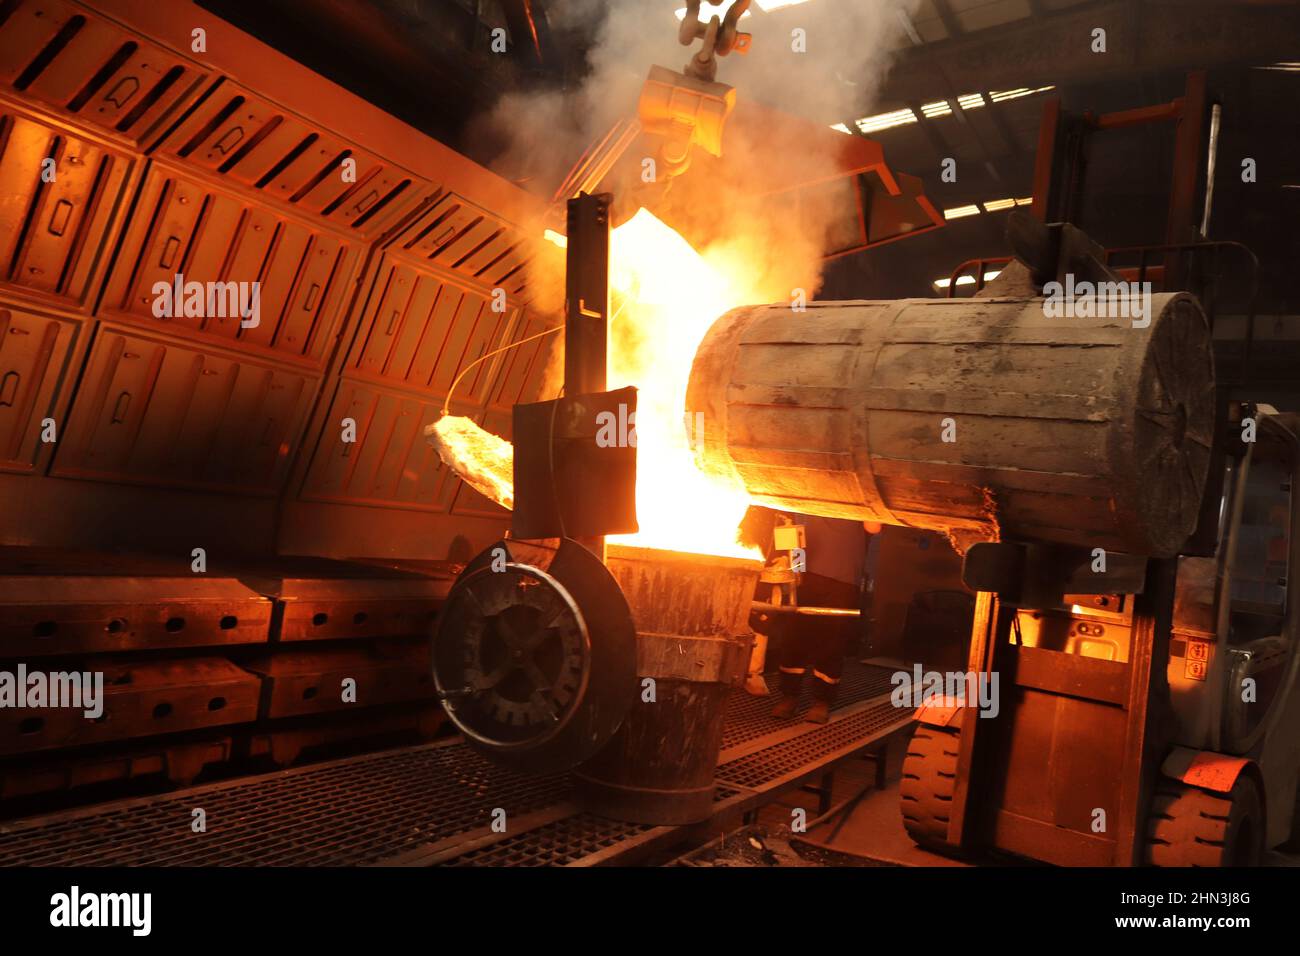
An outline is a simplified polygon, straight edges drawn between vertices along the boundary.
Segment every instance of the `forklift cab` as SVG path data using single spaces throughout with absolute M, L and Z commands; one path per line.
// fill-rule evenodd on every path
M 1219 542 L 1215 557 L 1185 556 L 1179 559 L 1171 652 L 1168 675 L 1174 709 L 1179 719 L 1178 742 L 1185 746 L 1245 754 L 1269 724 L 1268 716 L 1294 676 L 1295 620 L 1289 619 L 1288 586 L 1298 524 L 1291 498 L 1295 475 L 1295 435 L 1277 415 L 1266 415 L 1259 421 L 1256 439 L 1240 459 L 1228 461 L 1222 498 Z
M 1300 511 L 1294 499 L 1300 455 L 1296 449 L 1300 423 L 1294 415 L 1259 414 L 1254 437 L 1243 456 L 1226 464 L 1218 546 L 1214 557 L 1181 557 L 1179 563 L 1167 676 L 1172 708 L 1177 720 L 1176 745 L 1164 773 L 1194 785 L 1210 783 L 1209 766 L 1217 762 L 1219 775 L 1232 768 L 1256 774 L 1267 822 L 1266 847 L 1290 841 L 1295 825 L 1297 777 L 1300 765 L 1300 687 L 1300 612 L 1295 595 L 1300 553 Z M 1187 754 L 1222 754 L 1218 761 Z
M 1300 458 L 1298 418 L 1265 410 L 1243 426 L 1244 453 L 1227 456 L 1211 556 L 1127 562 L 1115 554 L 1106 580 L 1126 583 L 1107 594 L 1104 587 L 1068 587 L 1088 574 L 1062 572 L 1058 591 L 982 583 L 967 557 L 966 582 L 980 591 L 971 642 L 970 671 L 999 673 L 1003 699 L 999 714 L 987 719 L 961 706 L 923 706 L 903 770 L 900 794 L 905 825 L 916 843 L 943 851 L 1001 851 L 1063 865 L 1228 865 L 1258 863 L 1263 850 L 1289 841 L 1296 828 L 1300 743 L 1300 662 L 1296 584 L 1300 558 L 1300 513 L 1293 501 Z M 1009 576 L 1030 581 L 1058 556 L 1030 549 Z M 991 545 L 1001 565 L 1015 545 Z

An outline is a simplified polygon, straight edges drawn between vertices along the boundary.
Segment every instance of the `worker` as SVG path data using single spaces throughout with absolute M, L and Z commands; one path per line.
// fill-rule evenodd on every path
M 749 506 L 738 528 L 738 539 L 745 546 L 755 548 L 762 552 L 765 562 L 754 596 L 755 601 L 762 604 L 786 605 L 792 603 L 792 588 L 797 578 L 790 569 L 789 554 L 776 550 L 774 538 L 777 523 L 792 524 L 788 516 L 762 506 Z M 769 652 L 770 635 L 775 634 L 778 642 L 781 638 L 780 627 L 772 614 L 756 612 L 751 617 L 754 641 L 743 687 L 749 695 L 766 698 L 771 692 L 766 682 L 765 667 Z M 777 654 L 774 648 L 772 654 L 774 660 Z
M 792 568 L 798 580 L 793 592 L 797 605 L 860 610 L 869 537 L 880 531 L 879 523 L 796 515 L 788 517 L 766 509 L 751 509 L 742 523 L 742 541 L 760 544 L 772 570 L 791 557 L 776 550 L 771 543 L 776 526 L 785 522 L 804 526 L 803 560 Z M 795 715 L 804 678 L 811 672 L 813 679 L 813 703 L 805 719 L 817 723 L 827 723 L 842 675 L 844 660 L 863 624 L 861 617 L 827 617 L 772 613 L 765 622 L 770 652 L 780 668 L 779 699 L 772 711 L 774 718 L 789 719 Z M 754 682 L 756 667 L 751 660 L 749 685 Z M 761 677 L 761 661 L 756 674 Z

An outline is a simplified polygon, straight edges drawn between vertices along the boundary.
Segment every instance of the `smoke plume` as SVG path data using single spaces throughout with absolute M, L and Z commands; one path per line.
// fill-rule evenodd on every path
M 827 127 L 868 114 L 903 27 L 899 12 L 912 10 L 918 0 L 809 0 L 773 13 L 742 18 L 740 28 L 754 35 L 750 53 L 719 58 L 717 81 L 734 87 L 737 104 L 723 131 L 720 159 L 697 146 L 683 176 L 643 179 L 644 161 L 659 148 L 651 136 L 640 136 L 599 185 L 614 195 L 614 225 L 610 238 L 609 388 L 636 386 L 637 535 L 616 539 L 646 547 L 737 556 L 751 555 L 736 539 L 736 529 L 748 503 L 747 491 L 698 470 L 683 414 L 693 359 L 707 330 L 725 311 L 745 305 L 812 298 L 819 284 L 828 237 L 847 216 L 855 221 L 859 211 L 841 155 L 851 138 Z M 680 45 L 674 0 L 557 0 L 552 8 L 559 30 L 580 23 L 598 24 L 585 78 L 572 90 L 507 96 L 487 121 L 486 134 L 506 145 L 493 164 L 497 171 L 549 198 L 583 149 L 605 137 L 615 122 L 635 120 L 640 92 L 652 65 L 680 72 L 698 48 Z M 459 472 L 476 471 L 477 487 L 503 491 L 509 445 L 472 425 L 444 420 L 437 427 L 444 460 Z M 559 317 L 563 304 L 564 254 L 558 245 L 540 241 L 528 271 L 534 311 Z M 543 399 L 559 394 L 562 348 L 553 348 Z M 562 216 L 548 225 L 562 231 Z M 485 485 L 495 470 L 502 480 Z
M 786 300 L 797 287 L 811 296 L 819 283 L 827 234 L 846 213 L 846 196 L 829 189 L 801 191 L 797 203 L 771 195 L 782 184 L 832 180 L 839 170 L 837 133 L 809 142 L 807 120 L 822 128 L 869 114 L 903 36 L 902 13 L 913 14 L 920 0 L 810 0 L 764 13 L 758 0 L 739 28 L 754 35 L 750 52 L 719 58 L 717 81 L 735 87 L 739 113 L 748 102 L 778 109 L 761 124 L 729 123 L 720 162 L 696 149 L 691 172 L 677 180 L 651 211 L 684 234 L 701 252 L 746 260 L 760 301 Z M 685 0 L 558 0 L 549 7 L 553 27 L 560 33 L 597 24 L 584 79 L 572 90 L 509 94 L 501 100 L 481 131 L 504 146 L 490 165 L 503 175 L 549 197 L 584 148 L 604 136 L 616 121 L 635 118 L 639 92 L 652 64 L 681 71 L 700 44 L 688 48 L 678 43 L 676 13 Z M 546 292 L 542 304 L 553 308 L 562 300 L 562 273 L 553 254 L 539 258 L 531 285 Z M 614 178 L 616 223 L 630 217 L 638 204 Z

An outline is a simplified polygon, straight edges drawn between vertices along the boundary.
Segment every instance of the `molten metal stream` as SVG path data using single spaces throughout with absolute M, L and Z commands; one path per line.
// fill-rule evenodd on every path
M 638 387 L 635 433 L 638 470 L 636 500 L 640 532 L 610 537 L 609 541 L 642 547 L 712 555 L 754 558 L 759 554 L 737 542 L 737 529 L 749 501 L 743 490 L 711 480 L 696 467 L 691 446 L 693 437 L 684 418 L 686 389 L 696 349 L 714 320 L 733 307 L 769 298 L 746 279 L 751 271 L 739 254 L 703 256 L 645 208 L 610 233 L 610 285 L 615 304 L 609 331 L 608 388 Z M 507 508 L 513 507 L 512 446 L 462 417 L 443 416 L 430 435 L 444 462 L 475 488 Z

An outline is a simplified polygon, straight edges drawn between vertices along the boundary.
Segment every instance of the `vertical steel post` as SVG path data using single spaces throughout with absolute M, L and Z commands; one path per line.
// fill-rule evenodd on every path
M 609 227 L 612 196 L 606 193 L 592 195 L 584 192 L 567 203 L 566 299 L 565 306 L 565 366 L 564 389 L 566 397 L 605 391 L 607 387 L 607 325 L 609 313 Z M 604 561 L 604 536 L 579 539 L 587 547 Z
M 1203 173 L 1202 160 L 1207 158 L 1205 136 L 1209 110 L 1209 97 L 1205 70 L 1188 73 L 1177 121 L 1169 208 L 1165 239 L 1166 244 L 1194 243 L 1199 236 L 1196 202 Z M 1170 250 L 1166 255 L 1164 290 L 1185 289 L 1192 278 L 1192 264 L 1182 252 Z

